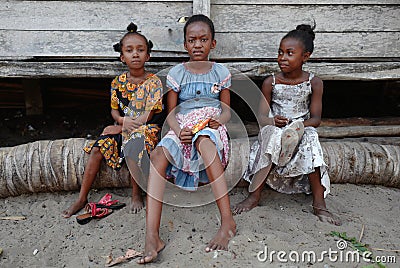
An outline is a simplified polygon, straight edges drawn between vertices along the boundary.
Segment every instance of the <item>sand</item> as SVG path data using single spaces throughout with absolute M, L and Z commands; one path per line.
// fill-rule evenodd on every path
M 343 220 L 343 226 L 336 226 L 318 221 L 311 211 L 312 197 L 303 194 L 291 195 L 281 194 L 269 189 L 264 190 L 260 205 L 251 211 L 235 216 L 237 227 L 237 235 L 231 240 L 228 251 L 206 253 L 204 248 L 218 228 L 218 211 L 215 203 L 193 208 L 183 208 L 164 205 L 160 232 L 161 238 L 168 244 L 156 262 L 145 267 L 348 267 L 362 267 L 370 264 L 349 255 L 347 259 L 338 253 L 334 256 L 334 251 L 338 251 L 337 242 L 338 238 L 329 235 L 331 231 L 346 232 L 348 237 L 361 238 L 361 242 L 369 245 L 374 255 L 383 257 L 388 261 L 393 262 L 392 255 L 397 263 L 387 263 L 385 267 L 399 267 L 400 261 L 400 243 L 399 226 L 400 206 L 400 190 L 378 186 L 366 186 L 346 184 L 334 184 L 327 200 L 327 206 Z M 115 212 L 104 219 L 94 220 L 85 225 L 79 225 L 74 217 L 65 220 L 61 215 L 61 211 L 69 206 L 77 196 L 78 192 L 59 192 L 55 193 L 40 193 L 0 199 L 0 217 L 13 216 L 25 216 L 26 220 L 0 220 L 0 248 L 4 249 L 0 257 L 0 267 L 104 267 L 110 254 L 115 258 L 123 254 L 130 248 L 140 251 L 144 250 L 145 211 L 130 215 L 128 206 Z M 112 194 L 113 198 L 129 204 L 130 198 L 130 189 L 91 190 L 89 197 L 91 201 L 97 201 L 107 192 Z M 246 188 L 234 188 L 230 193 L 231 204 L 237 203 L 247 196 Z M 288 254 L 279 260 L 275 253 L 271 258 L 264 255 L 266 247 L 269 255 L 272 251 L 282 251 Z M 113 267 L 139 267 L 133 259 Z M 301 254 L 314 251 L 318 259 L 309 261 L 306 255 L 303 261 Z M 320 256 L 323 251 L 331 252 L 331 257 L 327 252 L 321 260 Z M 299 253 L 299 262 L 295 262 L 296 252 Z M 353 251 L 349 246 L 342 253 Z M 386 250 L 378 252 L 378 248 Z

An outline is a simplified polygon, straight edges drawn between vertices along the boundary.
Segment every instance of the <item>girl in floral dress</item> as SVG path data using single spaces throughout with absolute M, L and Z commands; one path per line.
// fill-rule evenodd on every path
M 302 66 L 309 58 L 313 51 L 315 34 L 311 25 L 299 25 L 296 29 L 291 31 L 282 38 L 278 52 L 278 62 L 281 72 L 269 77 L 263 82 L 262 91 L 265 98 L 261 99 L 259 121 L 263 127 L 259 133 L 258 140 L 252 145 L 248 169 L 244 175 L 245 180 L 250 181 L 249 190 L 250 194 L 245 200 L 235 206 L 233 212 L 237 214 L 250 210 L 258 205 L 265 182 L 272 188 L 280 192 L 291 194 L 303 192 L 313 194 L 313 212 L 321 220 L 337 225 L 341 224 L 340 220 L 334 217 L 327 209 L 324 199 L 330 191 L 330 183 L 326 165 L 323 159 L 323 154 L 316 129 L 321 121 L 323 85 L 322 80 L 311 73 L 303 71 Z
M 148 175 L 149 163 L 149 154 L 157 144 L 159 128 L 154 115 L 162 112 L 162 85 L 160 79 L 155 75 L 146 71 L 144 65 L 150 58 L 152 43 L 143 35 L 137 32 L 137 26 L 132 23 L 127 27 L 128 32 L 123 36 L 119 43 L 114 45 L 114 50 L 120 53 L 120 60 L 128 67 L 128 71 L 114 78 L 111 84 L 111 115 L 117 124 L 106 127 L 98 139 L 83 149 L 90 154 L 84 174 L 78 199 L 62 214 L 67 218 L 84 208 L 88 202 L 87 197 L 90 189 L 100 168 L 101 163 L 104 159 L 107 165 L 115 170 L 119 170 L 124 160 L 128 161 L 130 172 L 132 176 L 132 194 L 131 211 L 135 213 L 143 208 L 143 202 L 140 189 L 136 181 L 143 173 Z

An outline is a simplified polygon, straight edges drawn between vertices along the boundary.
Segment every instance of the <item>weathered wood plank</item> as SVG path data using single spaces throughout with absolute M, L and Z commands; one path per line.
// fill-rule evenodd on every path
M 376 33 L 366 32 L 358 33 L 316 33 L 315 44 L 315 50 L 312 56 L 313 59 L 334 59 L 353 58 L 351 59 L 364 58 L 387 57 L 391 59 L 398 56 L 398 52 L 400 47 L 400 32 L 392 32 L 388 33 L 380 32 Z M 228 58 L 235 59 L 245 59 L 249 60 L 253 59 L 272 58 L 276 58 L 280 40 L 285 33 L 280 34 L 276 33 L 217 33 L 216 38 L 218 42 L 217 47 L 212 53 L 211 56 L 217 59 L 224 59 Z
M 43 31 L 0 31 L 0 57 L 55 56 L 80 57 L 106 57 L 119 56 L 112 50 L 112 45 L 118 41 L 124 32 L 120 31 Z M 312 59 L 360 59 L 381 57 L 390 60 L 397 57 L 400 46 L 400 32 L 388 33 L 381 32 L 377 33 L 316 33 L 315 50 Z M 280 40 L 284 33 L 217 33 L 216 38 L 218 42 L 216 49 L 212 51 L 211 57 L 219 60 L 240 59 L 250 60 L 255 59 L 275 59 Z M 154 43 L 154 52 L 179 53 L 186 54 L 183 45 L 183 35 L 180 29 L 173 30 L 152 28 L 145 33 Z M 169 55 L 160 54 L 163 58 Z
M 113 44 L 118 42 L 125 32 L 123 31 L 32 31 L 0 31 L 0 57 L 11 57 L 15 56 L 19 57 L 28 56 L 56 56 L 77 57 L 81 56 L 90 57 L 110 57 L 114 56 L 118 57 L 118 53 L 113 50 Z M 183 35 L 181 29 L 153 28 L 146 31 L 146 36 L 154 42 L 154 52 L 179 53 L 185 53 L 183 46 Z
M 31 77 L 44 78 L 48 77 L 59 78 L 112 77 L 126 70 L 126 67 L 116 60 L 114 61 L 88 61 L 66 62 L 48 62 L 44 61 L 38 62 L 6 61 L 0 61 L 0 77 L 18 78 L 19 77 Z M 400 80 L 400 62 L 378 62 L 364 63 L 360 62 L 338 63 L 326 63 L 310 62 L 305 65 L 305 69 L 314 73 L 323 79 L 328 80 Z M 271 73 L 278 72 L 279 68 L 276 62 L 229 62 L 224 64 L 229 67 L 234 68 L 251 78 L 264 78 Z M 173 66 L 179 62 L 170 61 L 172 62 L 150 62 L 146 65 L 148 70 L 156 73 L 165 68 Z
M 191 16 L 193 5 L 191 1 L 187 2 L 169 2 L 155 1 L 151 2 L 133 1 L 122 3 L 116 2 L 94 1 L 96 2 L 84 1 L 10 1 L 0 7 L 0 21 L 1 29 L 8 30 L 22 30 L 27 31 L 44 30 L 69 31 L 73 30 L 104 31 L 123 31 L 131 21 L 134 21 L 146 36 L 148 29 L 156 28 L 160 30 L 166 28 L 183 28 L 182 24 L 177 22 L 178 18 L 182 16 Z
M 373 5 L 393 4 L 397 5 L 399 4 L 398 0 L 299 0 L 301 1 L 295 0 L 211 0 L 211 4 L 215 5 L 218 4 L 232 5 L 233 4 L 246 4 L 250 5 L 257 4 L 279 4 L 283 5 L 288 4 L 300 5 L 307 4 L 313 4 L 311 5 L 318 4 L 351 4 L 370 5 L 375 4 Z
M 203 14 L 210 17 L 210 9 L 211 7 L 210 0 L 193 0 L 193 14 Z
M 86 1 L 44 1 L 40 2 L 24 1 L 12 1 L 4 8 L 0 10 L 0 23 L 2 29 L 23 30 L 111 30 L 115 31 L 124 29 L 130 20 L 135 21 L 144 30 L 148 27 L 175 27 L 177 18 L 191 15 L 192 11 L 196 13 L 210 13 L 209 0 L 196 0 L 192 2 L 152 2 L 134 1 L 122 3 L 98 1 L 94 2 Z M 218 32 L 249 32 L 268 31 L 272 32 L 287 31 L 300 23 L 310 23 L 313 17 L 317 23 L 317 31 L 400 31 L 400 24 L 397 18 L 399 13 L 400 5 L 389 6 L 385 5 L 368 6 L 364 5 L 337 6 L 333 5 L 267 5 L 263 4 L 255 5 L 232 4 L 228 6 L 224 5 L 212 5 L 211 16 Z M 116 20 L 109 13 L 119 14 L 122 19 Z M 264 14 L 269 14 L 267 24 L 263 18 Z M 151 14 L 150 10 L 158 11 Z
M 400 23 L 399 19 L 400 9 L 400 4 L 395 6 L 382 6 L 378 5 L 374 6 L 358 5 L 343 6 L 329 5 L 318 6 L 314 5 L 305 5 L 301 6 L 293 5 L 239 5 L 233 4 L 228 7 L 224 5 L 213 5 L 211 11 L 211 17 L 214 22 L 217 32 L 286 32 L 293 29 L 298 25 L 303 23 L 308 24 L 313 24 L 315 19 L 317 32 L 359 32 L 366 31 L 370 32 L 389 31 L 400 31 Z
M 332 138 L 337 139 L 353 137 L 400 137 L 400 125 L 387 125 L 371 126 L 367 125 L 359 126 L 354 125 L 350 126 L 320 126 L 316 129 L 320 138 Z M 259 132 L 259 127 L 256 122 L 246 123 L 246 130 L 249 136 L 257 136 Z M 227 126 L 231 136 L 235 137 L 235 134 L 241 132 L 242 130 L 238 124 L 228 123 Z
M 320 125 L 320 127 L 325 126 L 335 127 L 352 126 L 378 126 L 387 125 L 385 126 L 394 125 L 400 125 L 400 117 L 390 117 L 374 118 L 356 117 L 353 117 L 349 118 L 334 118 L 336 119 L 331 118 L 327 118 L 323 119 Z
M 357 126 L 335 127 L 318 127 L 317 130 L 319 136 L 325 138 L 333 138 L 354 137 L 369 137 L 367 136 L 382 137 L 391 136 L 396 137 L 400 136 L 400 125 L 392 125 L 390 126 Z

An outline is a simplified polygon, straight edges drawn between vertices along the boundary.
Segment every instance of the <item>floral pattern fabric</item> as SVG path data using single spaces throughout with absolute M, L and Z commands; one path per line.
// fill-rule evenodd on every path
M 289 194 L 296 193 L 311 193 L 310 186 L 307 175 L 315 171 L 315 168 L 319 167 L 321 174 L 321 183 L 325 189 L 324 194 L 325 198 L 330 191 L 330 182 L 327 170 L 327 166 L 323 159 L 323 152 L 321 147 L 316 129 L 313 127 L 305 127 L 303 136 L 293 157 L 286 165 L 281 167 L 277 166 L 272 170 L 266 180 L 266 183 L 272 188 L 280 192 Z M 311 81 L 313 74 L 310 74 L 308 81 L 295 85 L 275 84 L 275 77 L 273 76 L 271 107 L 271 116 L 282 115 L 292 120 L 307 120 L 310 116 L 309 106 L 312 92 Z M 280 128 L 270 125 L 262 127 L 258 136 L 258 140 L 251 146 L 249 165 L 243 177 L 249 182 L 252 176 L 263 168 L 267 167 L 272 163 L 277 164 L 281 148 L 281 136 L 284 128 Z
M 148 74 L 143 82 L 136 84 L 130 83 L 127 78 L 127 73 L 123 73 L 112 80 L 111 87 L 111 108 L 119 111 L 122 116 L 126 116 L 137 117 L 141 115 L 146 111 L 154 110 L 156 114 L 162 111 L 162 85 L 160 80 L 155 74 Z M 108 166 L 119 170 L 124 159 L 123 147 L 131 140 L 144 138 L 143 148 L 139 152 L 139 156 L 132 156 L 132 158 L 137 159 L 139 166 L 144 152 L 148 154 L 152 151 L 158 142 L 158 133 L 160 129 L 156 123 L 143 125 L 139 128 L 134 130 L 130 133 L 126 133 L 111 135 L 102 135 L 95 141 L 83 148 L 88 154 L 93 147 L 99 147 L 102 154 Z

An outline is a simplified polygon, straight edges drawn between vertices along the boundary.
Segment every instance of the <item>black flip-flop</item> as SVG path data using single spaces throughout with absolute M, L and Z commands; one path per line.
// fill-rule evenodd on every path
M 109 209 L 116 210 L 120 209 L 126 206 L 126 204 L 121 202 L 118 202 L 110 205 L 106 205 L 98 203 L 95 203 L 96 207 L 99 208 L 105 208 Z
M 98 219 L 106 217 L 112 213 L 113 211 L 110 209 L 104 208 L 102 208 L 93 213 L 92 211 L 76 216 L 76 221 L 77 219 L 78 224 L 82 225 L 86 224 L 92 220 L 93 219 Z

